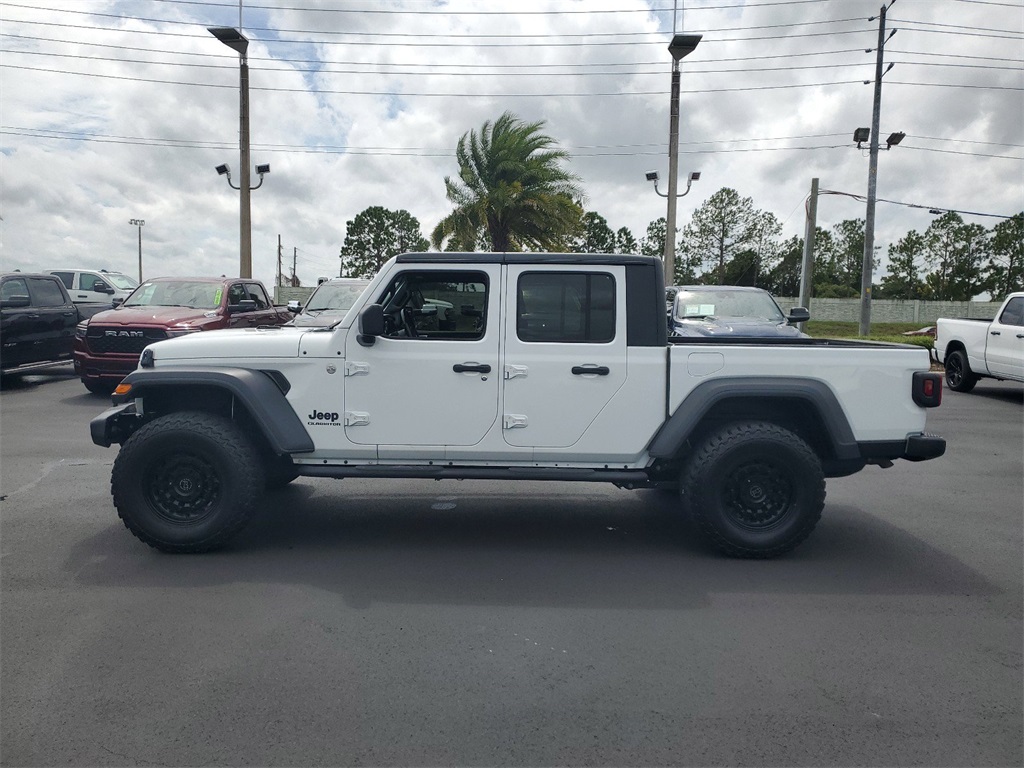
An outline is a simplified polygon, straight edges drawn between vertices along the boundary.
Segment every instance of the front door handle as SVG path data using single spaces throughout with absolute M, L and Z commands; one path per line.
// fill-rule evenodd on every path
M 457 373 L 467 372 L 490 373 L 491 369 L 491 365 L 485 364 L 471 363 L 455 364 L 453 367 L 453 371 Z
M 584 365 L 586 366 L 576 366 L 572 367 L 571 371 L 573 375 L 585 375 L 590 374 L 604 376 L 609 375 L 610 369 L 606 366 Z
M 1002 334 L 1001 333 L 1000 331 L 991 331 L 990 334 L 994 336 L 998 336 Z

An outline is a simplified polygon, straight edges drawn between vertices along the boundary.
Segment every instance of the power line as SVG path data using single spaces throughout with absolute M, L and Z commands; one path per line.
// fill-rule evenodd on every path
M 656 43 L 663 44 L 663 34 L 656 32 L 606 32 L 533 34 L 505 33 L 447 33 L 441 34 L 417 32 L 370 32 L 350 30 L 343 31 L 295 29 L 247 26 L 246 32 L 272 33 L 277 36 L 284 34 L 307 34 L 344 35 L 356 37 L 413 38 L 417 39 L 438 37 L 451 38 L 523 38 L 606 37 L 611 36 L 622 37 L 655 36 L 660 38 Z M 37 11 L 121 20 L 129 19 L 140 22 L 193 27 L 195 22 L 106 13 L 44 7 L 7 3 L 11 7 Z M 828 24 L 863 23 L 862 17 L 747 26 L 705 29 L 704 34 L 722 32 L 789 28 Z M 41 23 L 30 21 L 23 21 L 20 23 Z M 439 14 L 451 17 L 451 13 Z
M 1019 162 L 1024 162 L 1024 157 L 1019 158 L 1003 155 L 975 153 L 953 150 L 945 150 L 936 148 L 901 145 L 901 148 L 913 151 L 925 151 L 959 155 L 1012 160 Z
M 135 137 L 51 129 L 39 129 L 17 126 L 0 126 L 0 134 L 57 140 L 91 142 L 124 145 L 157 146 L 186 149 L 233 149 L 236 145 L 230 142 Z M 720 145 L 775 141 L 801 141 L 809 139 L 835 138 L 846 134 L 827 133 L 779 137 L 728 138 L 711 141 L 698 141 L 684 142 L 682 146 L 695 148 L 682 151 L 690 155 L 849 149 L 850 143 L 782 147 L 714 148 Z M 414 147 L 386 147 L 331 145 L 310 146 L 290 144 L 253 144 L 253 149 L 266 153 L 282 152 L 305 154 L 342 154 L 376 156 L 453 157 L 454 150 Z M 660 156 L 665 154 L 666 148 L 659 144 L 642 144 L 638 145 L 594 145 L 566 146 L 573 157 Z M 947 153 L 976 157 L 1021 160 L 1010 156 L 946 150 L 936 148 L 907 146 L 903 144 L 901 149 Z M 578 150 L 616 150 L 639 149 L 651 146 L 649 151 L 584 152 Z M 960 144 L 960 139 L 945 139 L 933 137 L 917 137 Z M 973 142 L 981 145 L 990 142 Z
M 660 60 L 629 62 L 604 62 L 547 64 L 534 62 L 529 64 L 502 64 L 480 63 L 463 64 L 442 62 L 377 62 L 319 59 L 301 59 L 281 57 L 248 55 L 249 62 L 275 62 L 335 65 L 356 65 L 380 67 L 404 67 L 474 69 L 544 69 L 558 67 L 585 68 L 602 67 L 664 66 L 665 62 Z M 159 54 L 167 54 L 208 58 L 226 61 L 230 60 L 233 67 L 238 58 L 234 55 L 193 52 L 60 39 L 0 32 L 0 37 L 94 47 Z M 717 58 L 701 62 L 706 64 L 827 56 L 863 52 L 859 47 L 826 51 L 799 52 L 754 56 Z M 1016 61 L 1013 59 L 991 59 L 1001 61 Z M 985 57 L 966 57 L 980 59 Z
M 251 87 L 251 91 L 274 92 L 297 92 L 314 94 L 418 97 L 531 98 L 652 96 L 663 95 L 663 91 L 626 91 L 525 93 L 472 93 L 350 90 L 317 88 L 313 89 L 261 86 Z M 156 83 L 164 85 L 177 85 L 194 87 L 236 89 L 237 85 L 229 84 L 199 83 L 99 73 L 90 73 L 10 64 L 3 61 L 0 67 L 18 70 L 126 81 Z M 722 88 L 690 89 L 681 92 L 689 94 L 729 92 L 741 92 L 850 85 L 863 82 L 859 80 L 840 81 Z
M 459 16 L 551 16 L 556 15 L 601 14 L 668 13 L 672 7 L 646 9 L 597 9 L 550 11 L 485 11 L 473 10 L 459 11 Z M 448 15 L 449 12 L 370 8 L 366 9 L 317 8 L 269 5 L 248 5 L 247 9 L 257 11 L 277 10 L 349 14 L 422 15 Z M 776 0 L 767 2 L 755 3 L 745 2 L 688 8 L 687 11 L 742 9 L 796 5 L 819 4 L 826 0 Z M 223 2 L 205 2 L 198 0 L 153 0 L 157 2 L 171 3 L 177 5 L 196 5 L 222 7 L 236 9 L 238 4 Z
M 451 42 L 450 35 L 437 35 L 421 34 L 412 36 L 417 38 L 416 48 L 452 47 L 481 49 L 502 48 L 554 48 L 622 46 L 664 46 L 664 40 L 636 41 L 541 42 L 477 43 Z M 140 29 L 136 30 L 120 29 L 44 21 L 8 20 L 7 23 L 15 23 L 126 34 L 199 39 L 207 39 L 208 35 L 183 33 Z M 357 43 L 343 40 L 285 40 L 278 38 L 266 39 L 251 37 L 249 42 L 260 42 L 270 45 L 321 45 L 326 46 L 341 45 L 369 47 L 395 46 L 394 42 L 389 40 L 375 41 L 362 40 Z M 868 30 L 861 29 L 787 35 L 787 39 L 822 37 L 831 37 L 839 35 L 861 34 Z M 705 38 L 703 44 L 769 40 L 776 41 L 778 36 L 752 36 L 725 38 Z M 342 35 L 351 33 L 319 30 L 285 30 L 295 34 L 315 34 Z M 445 38 L 445 42 L 422 42 L 426 37 Z M 279 32 L 272 29 L 247 28 L 245 32 L 258 31 Z M 565 38 L 565 34 L 552 37 Z
M 877 202 L 883 202 L 910 208 L 919 209 L 926 209 L 931 211 L 954 212 L 977 216 L 1007 219 L 1013 218 L 1013 215 L 1007 215 L 966 211 L 955 209 L 946 209 L 935 206 L 891 200 L 880 198 L 876 198 Z M 818 195 L 833 195 L 850 197 L 861 202 L 865 201 L 866 197 L 860 194 L 821 189 Z
M 308 63 L 317 65 L 306 68 L 283 66 L 260 66 L 260 72 L 296 72 L 326 74 L 343 74 L 391 76 L 455 77 L 464 78 L 468 76 L 465 72 L 409 71 L 394 70 L 380 72 L 364 69 L 335 69 L 332 62 L 324 62 L 268 59 L 275 63 Z M 233 70 L 237 68 L 236 63 L 196 63 L 59 53 L 5 48 L 0 48 L 0 53 L 73 59 L 83 61 L 98 61 L 157 66 Z M 625 76 L 664 76 L 663 66 L 651 71 L 627 71 L 615 72 L 603 70 L 578 72 L 564 71 L 546 71 L 545 76 L 594 77 Z M 812 64 L 796 66 L 757 67 L 759 73 L 849 68 L 862 64 L 848 62 L 837 64 Z M 998 67 L 989 65 L 950 64 L 931 62 L 894 61 L 894 63 L 910 66 L 982 69 L 997 71 L 1018 71 L 1020 67 Z M 707 69 L 697 66 L 690 69 L 690 74 L 748 74 L 751 70 L 738 68 L 724 69 Z M 476 72 L 471 73 L 473 77 L 537 77 L 537 72 Z M 375 64 L 362 64 L 374 68 Z

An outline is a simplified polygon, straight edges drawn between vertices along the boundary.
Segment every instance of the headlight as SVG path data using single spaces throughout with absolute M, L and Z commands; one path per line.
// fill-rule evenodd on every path
M 196 328 L 183 328 L 179 329 L 171 329 L 167 331 L 168 338 L 172 338 L 187 335 L 193 333 L 198 332 L 202 329 Z
M 84 320 L 77 324 L 75 334 L 76 338 L 81 339 L 85 339 L 87 331 L 88 320 Z

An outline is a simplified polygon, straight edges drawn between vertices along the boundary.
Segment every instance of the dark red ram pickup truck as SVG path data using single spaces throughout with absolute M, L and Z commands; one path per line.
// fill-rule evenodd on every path
M 137 367 L 141 353 L 146 346 L 157 341 L 202 331 L 229 328 L 241 328 L 284 324 L 294 317 L 285 307 L 274 306 L 262 282 L 247 278 L 201 277 L 162 277 L 146 280 L 122 304 L 78 324 L 74 345 L 74 367 L 86 388 L 93 393 L 110 394 L 120 381 Z

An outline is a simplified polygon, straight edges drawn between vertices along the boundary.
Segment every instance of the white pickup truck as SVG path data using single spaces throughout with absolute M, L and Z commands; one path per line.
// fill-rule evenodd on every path
M 896 459 L 919 461 L 942 456 L 946 441 L 925 432 L 926 409 L 941 402 L 941 375 L 929 372 L 929 353 L 921 347 L 805 338 L 667 338 L 662 263 L 650 257 L 520 253 L 411 253 L 389 260 L 344 318 L 325 328 L 271 327 L 197 334 L 152 344 L 114 393 L 114 406 L 91 421 L 91 436 L 98 445 L 122 444 L 112 470 L 113 505 L 129 530 L 145 543 L 169 552 L 197 552 L 219 547 L 246 524 L 265 491 L 299 477 L 502 479 L 608 482 L 623 488 L 661 488 L 672 492 L 722 552 L 740 557 L 771 557 L 792 549 L 809 535 L 824 509 L 825 478 L 853 474 L 869 464 L 887 468 Z
M 995 320 L 979 319 L 937 319 L 935 350 L 944 366 L 946 382 L 950 389 L 960 392 L 970 392 L 982 377 L 1024 382 L 1024 292 L 1009 294 L 998 311 Z

